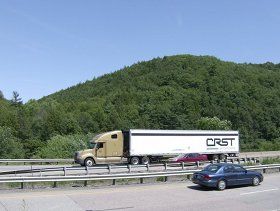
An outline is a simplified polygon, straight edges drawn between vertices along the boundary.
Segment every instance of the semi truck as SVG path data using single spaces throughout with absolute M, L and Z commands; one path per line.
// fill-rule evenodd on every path
M 123 130 L 106 132 L 97 135 L 89 142 L 89 149 L 76 152 L 74 158 L 75 162 L 83 166 L 92 166 L 96 164 L 122 163 L 127 162 L 133 165 L 142 164 L 148 164 L 151 162 L 158 162 L 164 159 L 176 156 L 176 155 L 186 153 L 198 153 L 207 155 L 209 160 L 226 159 L 227 156 L 237 156 L 239 152 L 239 131 L 233 131 L 201 130 L 155 130 L 133 129 L 128 130 Z

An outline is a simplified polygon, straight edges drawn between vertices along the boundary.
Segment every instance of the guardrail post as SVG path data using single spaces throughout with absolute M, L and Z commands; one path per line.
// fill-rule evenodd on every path
M 214 162 L 214 160 L 211 160 L 210 163 L 213 164 Z
M 21 189 L 24 189 L 24 184 L 25 183 L 21 182 Z
M 237 158 L 237 161 L 239 165 L 240 163 L 240 158 Z
M 196 161 L 196 165 L 198 168 L 200 164 L 199 161 Z
M 66 175 L 66 167 L 63 167 L 64 175 L 65 177 Z
M 263 171 L 263 173 L 266 173 L 266 168 L 264 168 Z
M 165 170 L 167 170 L 167 163 L 163 164 L 165 165 Z
M 88 166 L 86 166 L 86 175 L 90 174 L 89 173 Z
M 54 181 L 54 183 L 53 188 L 57 188 L 57 181 Z
M 149 164 L 148 163 L 146 166 L 147 168 L 148 173 L 150 168 Z
M 112 166 L 108 165 L 108 173 L 111 174 L 111 167 Z
M 131 173 L 131 165 L 129 163 L 128 168 L 129 173 Z
M 181 162 L 182 168 L 183 171 L 184 169 L 184 162 Z
M 164 182 L 167 182 L 168 181 L 168 177 L 166 175 L 164 178 Z
M 140 178 L 140 183 L 143 184 L 144 180 L 143 178 Z
M 88 186 L 87 185 L 87 180 L 85 180 L 84 183 L 84 187 Z

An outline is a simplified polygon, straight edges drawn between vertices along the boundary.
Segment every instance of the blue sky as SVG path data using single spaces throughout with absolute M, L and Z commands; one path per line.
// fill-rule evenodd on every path
M 37 99 L 55 92 L 104 74 L 112 72 L 137 62 L 167 55 L 183 54 L 206 55 L 211 55 L 227 61 L 254 63 L 263 63 L 269 61 L 280 64 L 280 0 L 234 0 L 230 1 L 220 0 L 153 0 L 143 0 L 139 1 L 123 0 L 100 1 L 86 0 L 81 1 L 67 0 L 30 0 L 26 1 L 18 0 L 0 0 L 0 89 L 6 98 L 11 99 L 13 90 L 18 91 L 25 103 L 30 99 Z

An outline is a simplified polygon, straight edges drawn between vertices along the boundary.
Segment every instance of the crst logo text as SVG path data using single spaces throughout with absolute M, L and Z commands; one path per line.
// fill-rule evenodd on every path
M 214 146 L 218 145 L 223 146 L 231 146 L 234 144 L 231 142 L 234 142 L 232 141 L 236 139 L 234 138 L 207 138 L 206 142 L 207 146 Z

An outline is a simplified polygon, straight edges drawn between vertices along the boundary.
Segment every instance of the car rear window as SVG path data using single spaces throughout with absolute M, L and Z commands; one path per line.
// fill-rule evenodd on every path
M 214 173 L 216 173 L 221 167 L 221 166 L 213 164 L 209 165 L 204 168 L 204 171 L 208 171 Z

